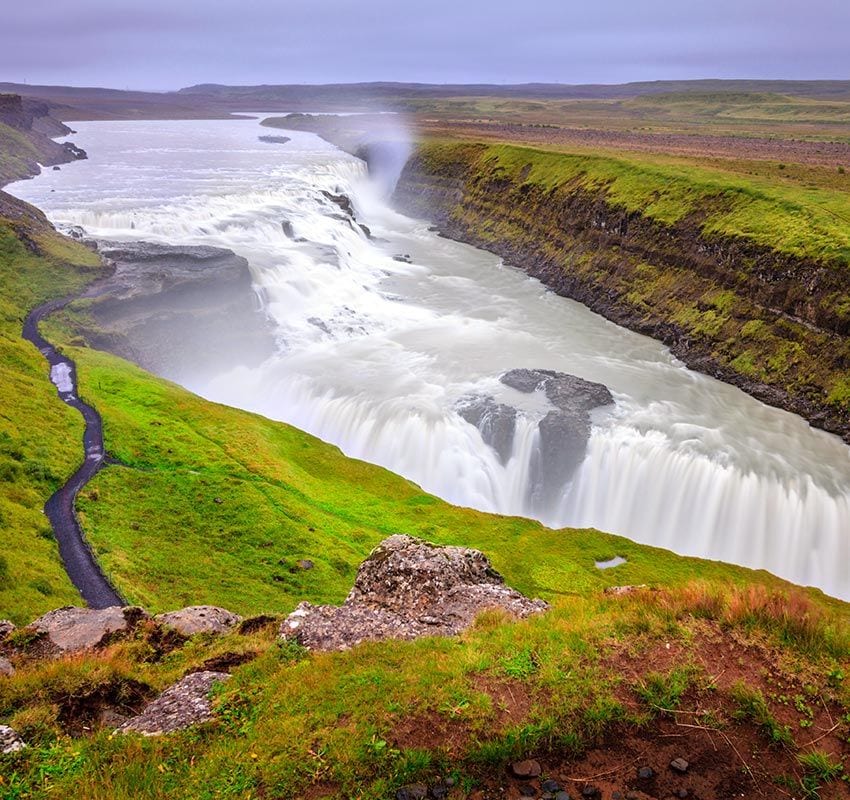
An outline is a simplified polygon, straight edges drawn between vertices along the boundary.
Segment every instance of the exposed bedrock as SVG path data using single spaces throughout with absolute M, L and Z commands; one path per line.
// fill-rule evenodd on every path
M 544 611 L 548 606 L 544 601 L 530 599 L 506 585 L 484 554 L 474 549 L 436 545 L 405 535 L 394 535 L 384 540 L 360 566 L 354 585 L 343 606 L 317 606 L 302 602 L 281 626 L 281 636 L 316 650 L 344 650 L 366 640 L 409 639 L 431 635 L 456 635 L 470 626 L 478 614 L 489 609 L 500 609 L 515 617 L 522 618 Z
M 274 351 L 275 343 L 270 323 L 262 310 L 253 286 L 247 261 L 229 250 L 204 246 L 173 246 L 143 242 L 117 243 L 99 243 L 99 251 L 115 265 L 113 275 L 93 288 L 85 297 L 94 298 L 90 311 L 96 328 L 81 331 L 92 345 L 124 357 L 161 376 L 180 381 L 204 380 L 237 365 L 257 366 Z
M 552 509 L 584 458 L 591 431 L 590 411 L 613 403 L 613 397 L 606 386 L 574 376 L 549 370 L 515 369 L 502 375 L 499 380 L 505 385 L 524 393 L 542 392 L 553 407 L 538 424 L 539 440 L 532 457 L 529 491 L 533 511 L 543 513 Z M 460 416 L 478 429 L 484 441 L 497 453 L 502 464 L 506 464 L 513 452 L 518 410 L 485 395 L 462 398 L 457 407 Z

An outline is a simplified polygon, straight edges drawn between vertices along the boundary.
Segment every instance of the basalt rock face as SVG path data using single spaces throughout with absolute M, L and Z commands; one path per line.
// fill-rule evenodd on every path
M 226 249 L 202 246 L 172 246 L 142 242 L 121 243 L 99 243 L 99 252 L 114 264 L 114 274 L 86 294 L 95 300 L 90 310 L 97 329 L 79 331 L 94 346 L 120 355 L 159 375 L 183 382 L 201 381 L 237 365 L 256 366 L 275 351 L 275 343 L 271 325 L 259 306 L 247 261 Z
M 493 448 L 497 454 L 501 463 L 506 465 L 512 453 L 516 426 L 517 409 L 499 402 L 489 396 L 474 396 L 462 399 L 457 408 L 458 414 L 465 420 L 477 428 L 486 444 Z
M 529 169 L 511 173 L 499 168 L 486 145 L 473 143 L 422 146 L 405 165 L 393 197 L 394 205 L 404 212 L 436 222 L 441 234 L 488 250 L 540 280 L 557 293 L 576 300 L 620 325 L 663 341 L 688 366 L 735 385 L 763 401 L 801 415 L 817 426 L 838 434 L 850 443 L 850 407 L 840 391 L 850 365 L 850 316 L 838 298 L 850 298 L 849 270 L 781 253 L 742 237 L 727 237 L 703 232 L 699 211 L 670 226 L 609 203 L 604 185 L 595 190 L 567 185 L 553 187 L 526 181 Z
M 51 137 L 66 135 L 71 132 L 67 126 L 50 116 L 50 106 L 44 102 L 15 94 L 0 94 L 0 125 L 5 125 L 18 131 L 18 138 L 8 137 L 4 145 L 5 151 L 0 158 L 0 185 L 13 181 L 37 175 L 40 170 L 39 163 L 50 166 L 86 158 L 86 152 L 70 143 L 56 143 Z
M 428 635 L 456 635 L 471 625 L 478 613 L 487 609 L 500 609 L 520 618 L 544 611 L 549 606 L 541 600 L 531 600 L 507 586 L 482 552 L 473 549 L 437 546 L 405 535 L 395 535 L 383 541 L 362 564 L 352 589 L 342 607 L 301 604 L 281 625 L 281 635 L 314 650 L 344 650 L 366 640 L 410 639 Z

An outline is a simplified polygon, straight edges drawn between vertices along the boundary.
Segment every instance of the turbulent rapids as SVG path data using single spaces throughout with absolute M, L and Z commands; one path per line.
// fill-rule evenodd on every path
M 427 224 L 395 213 L 360 161 L 307 134 L 294 132 L 286 143 L 261 142 L 257 121 L 80 123 L 75 138 L 91 159 L 13 186 L 12 192 L 41 207 L 58 225 L 79 226 L 95 238 L 225 247 L 248 259 L 261 309 L 274 323 L 277 351 L 257 366 L 222 364 L 220 375 L 201 379 L 187 363 L 178 380 L 206 397 L 289 422 L 340 446 L 347 454 L 389 467 L 449 501 L 490 511 L 536 517 L 549 526 L 591 526 L 679 552 L 761 568 L 850 599 L 850 448 L 797 418 L 759 403 L 736 389 L 685 369 L 658 343 L 615 326 L 476 249 L 440 238 Z M 500 379 L 507 371 L 523 368 L 561 372 L 608 387 L 615 402 L 589 407 L 589 437 L 581 461 L 554 492 L 534 492 L 535 474 L 542 470 L 540 421 L 555 409 L 546 391 L 521 391 Z M 494 448 L 466 411 L 472 398 L 516 411 L 508 438 Z

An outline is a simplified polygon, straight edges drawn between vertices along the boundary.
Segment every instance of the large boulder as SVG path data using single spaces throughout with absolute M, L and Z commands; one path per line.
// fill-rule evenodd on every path
M 4 725 L 0 725 L 0 754 L 8 754 L 17 752 L 25 748 L 26 744 L 15 730 L 8 726 Z
M 154 736 L 181 730 L 212 719 L 213 714 L 209 694 L 215 684 L 226 680 L 231 676 L 220 672 L 206 671 L 189 674 L 166 690 L 145 708 L 142 713 L 127 720 L 117 730 L 123 733 L 135 732 L 147 736 Z
M 161 624 L 173 628 L 185 636 L 189 636 L 200 633 L 208 633 L 219 634 L 226 633 L 243 621 L 242 617 L 221 607 L 206 605 L 199 605 L 157 615 L 154 619 Z
M 129 632 L 141 620 L 148 616 L 141 608 L 116 606 L 103 609 L 93 609 L 68 606 L 51 611 L 34 621 L 30 627 L 43 634 L 50 644 L 60 653 L 67 653 L 90 649 L 106 643 L 117 636 Z
M 531 600 L 507 586 L 482 552 L 467 548 L 435 545 L 406 535 L 394 535 L 383 541 L 361 565 L 352 590 L 342 606 L 316 606 L 302 602 L 281 626 L 281 636 L 316 650 L 335 650 L 346 649 L 366 640 L 395 638 L 410 639 L 426 635 L 456 635 L 470 626 L 478 614 L 487 609 L 501 609 L 518 618 L 541 612 L 549 606 L 541 600 Z

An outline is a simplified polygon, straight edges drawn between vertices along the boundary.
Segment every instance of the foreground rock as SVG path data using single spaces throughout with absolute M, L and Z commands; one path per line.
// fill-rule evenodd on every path
M 104 609 L 94 609 L 75 607 L 64 607 L 51 611 L 34 621 L 30 627 L 43 634 L 49 643 L 60 653 L 76 652 L 94 648 L 107 643 L 115 637 L 129 632 L 143 619 L 148 616 L 142 609 L 134 607 L 121 607 L 116 606 Z
M 0 725 L 0 753 L 4 754 L 8 754 L 20 751 L 26 747 L 25 743 L 17 732 L 9 726 L 4 725 Z
M 154 620 L 161 624 L 172 628 L 186 636 L 202 633 L 222 634 L 228 632 L 242 622 L 242 617 L 221 607 L 205 605 L 187 607 L 176 611 L 164 613 L 156 616 Z
M 427 635 L 456 635 L 470 626 L 478 614 L 487 609 L 501 609 L 519 618 L 543 611 L 549 606 L 541 600 L 532 600 L 507 586 L 482 552 L 467 548 L 438 546 L 404 535 L 395 535 L 383 541 L 362 564 L 352 589 L 343 606 L 317 606 L 302 602 L 281 626 L 281 636 L 315 650 L 337 650 L 349 648 L 363 641 L 394 638 L 409 639 Z
M 212 708 L 209 697 L 210 692 L 215 684 L 227 680 L 230 676 L 226 673 L 207 671 L 189 674 L 172 686 L 146 707 L 142 713 L 128 720 L 118 728 L 119 733 L 135 732 L 148 736 L 154 736 L 177 731 L 212 719 Z

